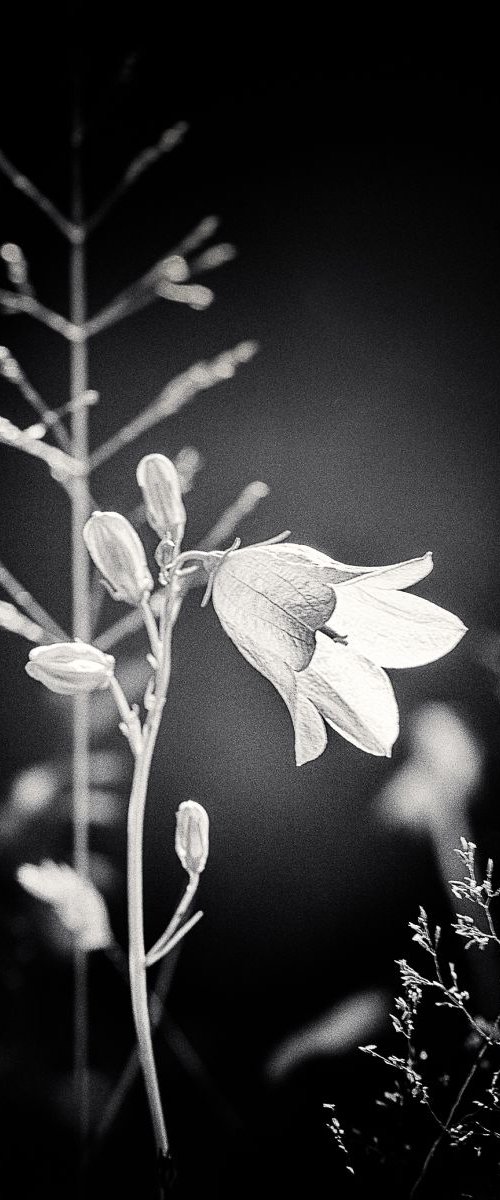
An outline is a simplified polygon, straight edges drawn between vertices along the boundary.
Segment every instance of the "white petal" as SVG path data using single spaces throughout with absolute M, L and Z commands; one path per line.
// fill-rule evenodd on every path
M 374 579 L 364 582 L 337 587 L 337 607 L 327 625 L 338 633 L 347 635 L 349 647 L 382 666 L 401 668 L 418 666 L 436 660 L 454 648 L 466 631 L 466 627 L 454 614 L 418 596 L 390 589 L 385 591 L 377 590 Z
M 310 666 L 296 677 L 297 690 L 312 700 L 324 719 L 346 739 L 368 753 L 390 756 L 392 746 L 399 732 L 398 709 L 391 683 L 384 671 L 373 663 L 355 653 L 347 646 L 332 641 L 320 632 L 317 636 L 317 647 Z
M 323 569 L 292 553 L 280 554 L 283 546 L 251 547 L 228 554 L 215 574 L 212 597 L 214 608 L 223 626 L 239 647 L 258 644 L 264 652 L 277 655 L 292 668 L 301 671 L 310 661 L 315 648 L 314 632 L 325 623 L 335 607 L 335 592 Z
M 325 725 L 319 713 L 312 702 L 296 688 L 296 675 L 281 659 L 268 653 L 263 653 L 261 648 L 249 642 L 243 647 L 228 626 L 226 630 L 245 659 L 258 671 L 271 682 L 286 703 L 294 724 L 295 736 L 295 758 L 298 766 L 313 760 L 322 754 L 327 744 Z
M 367 584 L 369 579 L 369 586 L 377 589 L 404 589 L 418 582 L 429 574 L 433 568 L 432 552 L 427 552 L 425 555 L 396 564 L 374 568 L 353 568 L 353 570 L 365 572 Z M 364 579 L 359 582 L 364 583 Z
M 289 550 L 316 564 L 325 568 L 325 574 L 334 585 L 358 581 L 361 576 L 370 577 L 370 584 L 378 588 L 406 588 L 419 581 L 429 574 L 433 567 L 432 553 L 428 552 L 423 556 L 387 566 L 360 566 L 344 564 L 310 547 L 309 546 L 286 544 L 274 548 L 284 552 Z

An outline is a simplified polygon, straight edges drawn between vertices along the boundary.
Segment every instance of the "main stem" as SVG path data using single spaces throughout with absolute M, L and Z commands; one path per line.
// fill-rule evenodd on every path
M 161 650 L 156 680 L 154 705 L 149 711 L 144 727 L 142 748 L 136 759 L 128 815 L 128 871 L 129 970 L 132 1006 L 138 1045 L 138 1054 L 144 1078 L 153 1127 L 156 1146 L 159 1156 L 167 1157 L 169 1147 L 162 1107 L 154 1058 L 149 1014 L 146 976 L 143 907 L 143 827 L 149 775 L 170 678 L 172 629 L 179 609 L 180 599 L 175 593 L 176 583 L 172 582 L 165 598 L 165 605 L 161 627 Z
M 75 870 L 84 878 L 89 872 L 88 815 L 89 809 L 89 697 L 85 694 L 76 694 L 73 699 L 73 761 L 72 772 L 74 840 L 73 859 Z M 72 550 L 72 603 L 73 635 L 88 643 L 91 639 L 90 611 L 89 561 L 81 532 L 88 516 L 88 471 L 84 476 L 73 481 L 71 500 Z M 88 1037 L 88 1001 L 87 956 L 84 950 L 75 945 L 74 956 L 75 994 L 74 1023 L 74 1081 L 81 1142 L 86 1142 L 89 1124 Z M 72 404 L 71 434 L 72 452 L 86 467 L 88 462 L 88 408 L 79 402 L 88 385 L 88 353 L 86 341 L 82 333 L 81 341 L 70 343 L 70 400 Z M 86 316 L 86 274 L 85 251 L 82 232 L 81 240 L 72 241 L 70 253 L 70 318 L 75 326 L 83 328 Z M 82 230 L 83 214 L 80 156 L 78 143 L 77 114 L 73 144 L 72 219 L 75 226 Z

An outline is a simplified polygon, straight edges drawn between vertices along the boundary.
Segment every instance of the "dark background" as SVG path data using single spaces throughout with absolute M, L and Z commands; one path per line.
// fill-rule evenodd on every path
M 428 838 L 379 822 L 375 796 L 407 752 L 405 732 L 412 709 L 431 697 L 453 703 L 486 747 L 486 779 L 475 810 L 476 836 L 494 847 L 496 838 L 497 713 L 493 676 L 478 660 L 482 636 L 499 625 L 498 598 L 498 80 L 487 52 L 477 61 L 402 55 L 377 59 L 337 43 L 332 53 L 321 35 L 275 49 L 240 30 L 177 31 L 147 9 L 105 34 L 92 6 L 62 34 L 54 14 L 37 31 L 12 14 L 5 37 L 0 99 L 2 149 L 67 212 L 72 78 L 79 69 L 88 124 L 83 157 L 88 212 L 98 204 L 132 158 L 179 118 L 192 126 L 185 142 L 138 181 L 91 239 L 89 249 L 89 305 L 91 313 L 149 267 L 206 214 L 221 214 L 221 237 L 239 247 L 236 260 L 205 280 L 217 297 L 205 314 L 161 302 L 94 339 L 89 382 L 101 395 L 91 420 L 94 447 L 151 400 L 171 376 L 249 337 L 259 341 L 260 353 L 248 366 L 127 449 L 97 473 L 92 487 L 101 507 L 128 511 L 138 500 L 134 469 L 141 455 L 155 449 L 173 456 L 187 443 L 198 447 L 206 463 L 188 502 L 188 544 L 196 542 L 247 481 L 263 479 L 272 493 L 240 531 L 249 543 L 290 527 L 293 536 L 347 562 L 386 563 L 434 551 L 435 570 L 417 591 L 461 616 L 472 632 L 449 658 L 412 672 L 392 672 L 403 727 L 392 761 L 368 757 L 332 733 L 319 761 L 296 770 L 289 718 L 276 692 L 240 658 L 210 610 L 199 612 L 199 593 L 189 595 L 176 632 L 172 689 L 151 785 L 146 844 L 147 928 L 156 938 L 183 882 L 173 852 L 174 810 L 193 795 L 211 814 L 211 854 L 200 889 L 205 918 L 183 950 L 168 1004 L 233 1110 L 222 1107 L 162 1050 L 160 1074 L 180 1172 L 188 1195 L 204 1180 L 214 1194 L 313 1195 L 338 1182 L 339 1166 L 321 1105 L 359 1087 L 366 1066 L 349 1057 L 323 1058 L 274 1090 L 265 1076 L 265 1061 L 282 1038 L 357 989 L 395 987 L 394 959 L 409 950 L 408 926 L 420 901 L 438 913 L 446 906 Z M 15 1196 L 37 1194 L 72 1194 L 72 1143 L 66 1077 L 71 1061 L 71 975 L 69 958 L 43 942 L 44 927 L 12 879 L 18 862 L 70 855 L 70 833 L 64 808 L 24 826 L 4 855 L 5 1013 L 1 1043 L 10 1169 L 16 1174 Z M 67 504 L 41 465 L 1 446 L 2 498 L 0 557 L 64 627 L 70 624 Z M 68 752 L 67 705 L 42 694 L 24 675 L 25 643 L 2 636 L 4 684 L 0 696 L 3 796 L 21 768 Z M 0 178 L 0 239 L 21 243 L 39 296 L 50 306 L 67 312 L 67 250 L 48 220 Z M 147 1194 L 152 1147 L 142 1091 L 137 1086 L 91 1170 L 91 1194 Z M 128 1053 L 132 1034 L 126 997 L 109 964 L 95 960 L 91 980 L 92 1055 L 97 1107 Z M 28 318 L 1 316 L 0 335 L 51 406 L 67 399 L 68 357 L 65 342 Z M 126 783 L 122 783 L 123 819 L 93 832 L 93 848 L 118 940 L 126 941 L 124 878 Z M 22 425 L 33 419 L 15 389 L 1 380 L 1 413 Z M 96 744 L 120 747 L 118 736 L 97 733 Z M 140 654 L 138 638 L 123 645 L 123 656 Z M 28 1143 L 36 1165 L 20 1170 Z M 105 601 L 103 627 L 118 611 Z

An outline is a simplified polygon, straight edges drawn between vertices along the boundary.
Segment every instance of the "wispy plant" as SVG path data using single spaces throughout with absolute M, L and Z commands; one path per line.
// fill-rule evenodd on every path
M 390 1122 L 397 1123 L 402 1131 L 398 1151 L 406 1157 L 406 1173 L 410 1171 L 427 1136 L 427 1146 L 408 1191 L 402 1183 L 400 1195 L 420 1196 L 436 1158 L 447 1160 L 451 1151 L 454 1171 L 460 1149 L 478 1161 L 488 1157 L 489 1182 L 498 1179 L 498 1144 L 500 1140 L 500 1018 L 490 1021 L 477 1014 L 468 989 L 461 985 L 455 963 L 445 960 L 441 951 L 442 931 L 439 926 L 432 927 L 425 909 L 420 907 L 418 921 L 409 923 L 413 941 L 430 961 L 430 971 L 420 970 L 405 959 L 397 960 L 402 992 L 395 1000 L 395 1012 L 390 1016 L 394 1033 L 403 1046 L 402 1052 L 387 1052 L 372 1043 L 359 1048 L 366 1054 L 384 1064 L 392 1076 L 392 1083 L 375 1103 L 388 1114 L 389 1126 L 376 1139 L 364 1128 L 346 1138 L 337 1118 L 329 1126 L 353 1174 L 372 1152 L 385 1163 L 394 1151 Z M 500 888 L 493 888 L 493 862 L 489 858 L 483 879 L 478 874 L 475 844 L 462 837 L 457 854 L 465 870 L 464 878 L 451 881 L 453 896 L 479 911 L 476 919 L 470 912 L 458 914 L 452 926 L 457 936 L 465 941 L 465 949 L 484 951 L 490 944 L 500 946 L 491 907 L 500 894 Z M 432 1037 L 432 1018 L 438 1008 L 454 1012 L 462 1023 L 461 1043 L 464 1066 L 462 1078 L 457 1083 L 457 1069 L 443 1068 L 442 1055 L 435 1052 L 443 1036 L 440 1032 L 432 1050 L 423 1042 Z M 425 1117 L 423 1138 L 419 1110 Z M 430 1005 L 423 1010 L 425 998 Z

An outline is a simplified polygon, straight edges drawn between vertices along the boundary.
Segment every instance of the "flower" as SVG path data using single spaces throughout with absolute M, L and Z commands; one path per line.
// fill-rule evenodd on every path
M 176 819 L 175 849 L 183 867 L 189 874 L 199 874 L 203 871 L 207 861 L 209 845 L 209 819 L 206 811 L 197 801 L 189 800 L 182 803 L 177 810 Z
M 83 532 L 84 539 L 88 550 L 95 564 L 104 577 L 103 582 L 114 599 L 136 606 L 149 596 L 154 586 L 153 579 L 149 571 L 143 546 L 137 533 L 129 521 L 120 513 L 95 511 L 86 523 Z
M 213 605 L 224 629 L 246 659 L 277 688 L 289 709 L 295 729 L 295 753 L 298 766 L 319 756 L 326 747 L 325 721 L 345 738 L 368 753 L 389 756 L 399 730 L 397 702 L 389 679 L 382 667 L 410 667 L 430 662 L 451 651 L 467 630 L 455 615 L 420 597 L 401 591 L 426 576 L 432 569 L 432 554 L 390 566 L 364 567 L 344 565 L 307 546 L 288 544 L 264 544 L 205 557 L 205 567 L 211 576 Z
M 69 695 L 108 687 L 114 672 L 115 660 L 113 656 L 105 653 L 93 646 L 80 641 L 76 641 L 69 643 L 58 643 L 37 647 L 30 651 L 29 660 L 25 667 L 28 674 L 54 692 Z
M 138 464 L 136 475 L 143 494 L 148 522 L 161 539 L 170 538 L 174 544 L 179 545 L 183 536 L 186 520 L 186 513 L 182 499 L 180 480 L 174 463 L 162 454 L 156 453 L 144 456 Z
M 106 904 L 100 893 L 90 880 L 79 875 L 73 868 L 66 864 L 58 864 L 50 860 L 45 860 L 38 865 L 26 863 L 21 865 L 17 871 L 18 881 L 28 892 L 52 906 L 56 914 L 64 926 L 71 933 L 82 950 L 89 951 L 108 948 L 114 941 L 110 925 Z

